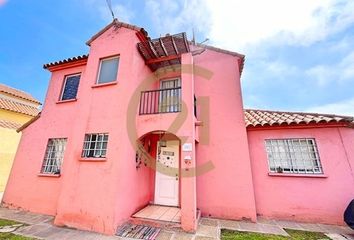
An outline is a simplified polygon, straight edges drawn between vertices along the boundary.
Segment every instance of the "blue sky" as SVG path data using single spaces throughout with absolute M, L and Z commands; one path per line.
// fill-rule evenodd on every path
M 246 54 L 246 64 L 242 79 L 244 103 L 246 107 L 277 110 L 312 111 L 354 115 L 354 0 L 250 0 L 246 1 L 238 0 L 233 1 L 221 0 L 217 1 L 207 0 L 165 0 L 125 1 L 111 0 L 114 11 L 118 19 L 144 27 L 152 38 L 165 34 L 186 31 L 190 38 L 193 28 L 199 43 L 209 37 L 209 44 Z M 50 76 L 49 72 L 42 68 L 42 64 L 89 52 L 85 42 L 100 29 L 110 22 L 111 18 L 106 6 L 105 0 L 85 0 L 38 1 L 0 0 L 0 27 L 1 31 L 0 44 L 0 82 L 28 92 L 40 100 L 44 100 Z

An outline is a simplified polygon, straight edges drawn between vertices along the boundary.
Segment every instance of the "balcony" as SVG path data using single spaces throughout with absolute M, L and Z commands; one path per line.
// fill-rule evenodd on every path
M 155 114 L 166 113 L 173 113 L 181 111 L 181 87 L 174 88 L 170 88 L 154 90 L 145 91 L 141 92 L 139 112 L 139 115 Z

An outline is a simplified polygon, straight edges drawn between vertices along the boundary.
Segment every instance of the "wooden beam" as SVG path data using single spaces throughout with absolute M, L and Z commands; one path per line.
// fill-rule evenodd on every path
M 190 52 L 189 43 L 188 45 L 186 33 L 185 32 L 183 33 L 182 34 L 185 46 L 187 50 L 187 52 Z
M 178 59 L 182 56 L 179 54 L 178 55 L 174 55 L 163 57 L 158 58 L 154 59 L 147 60 L 146 63 L 146 64 L 150 65 L 149 64 L 157 63 L 165 61 L 176 60 L 174 59 Z
M 159 42 L 165 54 L 165 56 L 169 56 L 168 55 L 167 51 L 163 43 L 162 38 L 159 38 Z
M 176 54 L 179 54 L 177 47 L 174 40 L 173 36 L 171 34 L 171 40 L 173 45 L 174 51 L 175 49 Z
M 149 49 L 153 54 L 155 57 L 158 57 L 156 50 L 155 50 L 154 46 L 153 46 L 151 41 L 148 41 L 147 44 L 149 46 L 145 46 L 148 48 L 149 48 Z

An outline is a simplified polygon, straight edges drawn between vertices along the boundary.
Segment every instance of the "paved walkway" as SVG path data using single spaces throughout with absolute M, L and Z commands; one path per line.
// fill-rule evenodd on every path
M 283 228 L 310 231 L 323 232 L 328 234 L 332 239 L 341 240 L 349 239 L 354 240 L 354 235 L 350 236 L 350 234 L 354 234 L 354 231 L 347 227 L 321 224 L 313 224 L 299 223 L 288 221 L 280 221 L 259 219 L 257 223 L 253 223 L 241 221 L 232 221 L 207 218 L 201 218 L 196 234 L 190 234 L 182 232 L 169 230 L 162 230 L 156 239 L 161 240 L 214 240 L 220 238 L 220 229 L 226 229 L 274 234 L 283 235 L 287 235 Z M 6 208 L 0 208 L 0 218 L 12 220 L 28 224 L 28 226 L 23 226 L 12 232 L 15 234 L 41 239 L 60 240 L 107 240 L 128 239 L 114 236 L 107 236 L 100 234 L 91 232 L 53 226 L 53 218 L 54 217 L 15 210 L 10 210 Z

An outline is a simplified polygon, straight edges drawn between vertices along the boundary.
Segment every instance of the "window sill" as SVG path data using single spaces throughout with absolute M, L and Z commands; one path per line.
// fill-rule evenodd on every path
M 62 175 L 58 174 L 52 174 L 40 173 L 36 175 L 40 177 L 45 177 L 58 178 Z
M 108 160 L 105 158 L 80 158 L 79 161 L 88 162 L 104 162 Z
M 110 82 L 106 83 L 96 84 L 90 87 L 95 88 L 96 88 L 108 86 L 115 85 L 119 82 L 115 81 L 114 82 Z
M 308 178 L 328 178 L 328 175 L 322 174 L 299 174 L 283 173 L 268 173 L 269 176 L 274 177 L 300 177 L 305 178 L 303 177 Z
M 56 102 L 56 104 L 59 104 L 71 102 L 76 102 L 77 101 L 76 97 L 75 99 L 61 100 Z

